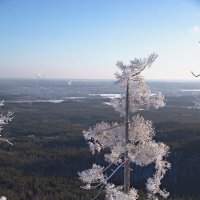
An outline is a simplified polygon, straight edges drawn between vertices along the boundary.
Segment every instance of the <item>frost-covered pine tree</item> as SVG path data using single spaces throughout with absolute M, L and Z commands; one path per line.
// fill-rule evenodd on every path
M 11 112 L 9 112 L 6 114 L 1 113 L 0 116 L 0 133 L 2 132 L 3 128 L 4 124 L 5 125 L 12 120 L 12 117 L 13 113 Z M 8 143 L 9 144 L 13 145 L 9 140 L 1 137 L 1 133 L 0 136 L 0 141 L 3 141 Z M 3 105 L 4 107 L 4 101 L 0 101 L 0 109 Z M 8 199 L 4 196 L 1 196 L 0 199 L 1 200 L 5 200 Z
M 165 101 L 161 93 L 156 94 L 152 94 L 149 88 L 145 83 L 141 73 L 148 67 L 150 67 L 157 57 L 157 54 L 153 53 L 148 58 L 142 59 L 133 59 L 128 66 L 122 62 L 118 62 L 117 65 L 121 71 L 116 73 L 117 83 L 124 89 L 124 93 L 120 99 L 115 99 L 111 102 L 113 106 L 120 114 L 124 119 L 124 123 L 120 123 L 114 122 L 110 124 L 105 122 L 102 122 L 83 132 L 84 137 L 87 141 L 90 149 L 93 154 L 97 153 L 105 149 L 109 149 L 109 153 L 105 154 L 105 159 L 108 163 L 107 168 L 96 164 L 93 164 L 92 168 L 79 173 L 79 178 L 86 184 L 82 187 L 85 189 L 90 189 L 99 188 L 99 193 L 103 188 L 105 191 L 107 200 L 134 200 L 138 199 L 138 194 L 136 188 L 130 188 L 130 181 L 131 163 L 141 166 L 146 166 L 152 163 L 155 163 L 155 174 L 147 180 L 146 185 L 148 199 L 158 200 L 158 194 L 165 198 L 170 194 L 164 190 L 160 189 L 161 181 L 167 171 L 170 167 L 170 163 L 165 160 L 165 158 L 169 152 L 169 148 L 164 144 L 153 140 L 155 133 L 152 121 L 146 120 L 138 114 L 139 109 L 146 109 L 153 107 L 156 109 L 165 106 Z M 120 168 L 124 169 L 124 186 L 116 186 L 108 181 Z
M 5 125 L 12 120 L 12 117 L 13 113 L 9 111 L 7 114 L 0 113 L 0 133 L 2 132 L 3 128 L 4 124 Z M 7 139 L 1 137 L 1 133 L 0 135 L 0 141 L 4 141 L 12 145 L 12 143 Z M 0 101 L 0 110 L 3 105 L 4 107 L 4 101 Z
M 195 96 L 195 100 L 193 101 L 194 105 L 193 108 L 196 109 L 200 109 L 200 97 L 199 96 Z M 196 78 L 200 77 L 200 74 L 194 74 L 191 70 L 191 74 Z

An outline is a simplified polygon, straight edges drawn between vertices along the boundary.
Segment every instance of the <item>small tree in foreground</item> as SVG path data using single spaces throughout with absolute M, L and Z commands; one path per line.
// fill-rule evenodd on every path
M 195 96 L 195 101 L 193 102 L 194 104 L 193 108 L 196 109 L 200 109 L 200 97 L 199 96 Z M 191 70 L 192 75 L 196 78 L 200 77 L 200 74 L 194 74 Z
M 2 132 L 3 128 L 4 124 L 5 125 L 12 120 L 12 117 L 13 113 L 9 111 L 7 114 L 0 113 L 0 133 Z M 7 139 L 1 137 L 1 133 L 0 136 L 0 141 L 3 141 L 8 143 L 12 145 L 12 143 Z M 0 101 L 0 110 L 3 105 L 4 107 L 4 101 Z
M 157 54 L 152 54 L 146 59 L 133 59 L 128 66 L 119 61 L 117 64 L 121 72 L 116 73 L 117 83 L 124 88 L 125 94 L 119 99 L 113 99 L 112 104 L 116 111 L 120 112 L 120 116 L 124 118 L 124 123 L 120 124 L 116 122 L 110 123 L 102 122 L 83 132 L 84 137 L 87 141 L 91 151 L 94 154 L 101 151 L 101 150 L 108 149 L 109 153 L 105 154 L 105 159 L 108 163 L 108 167 L 103 167 L 94 163 L 92 168 L 79 173 L 80 178 L 86 185 L 82 187 L 85 189 L 92 189 L 99 188 L 99 194 L 102 189 L 105 189 L 106 197 L 107 200 L 134 200 L 138 199 L 138 191 L 134 188 L 130 188 L 130 164 L 133 163 L 140 166 L 146 166 L 154 162 L 156 171 L 153 176 L 147 180 L 146 186 L 148 193 L 148 199 L 158 200 L 158 194 L 165 198 L 170 194 L 161 188 L 160 190 L 161 180 L 171 165 L 164 159 L 168 154 L 169 150 L 168 146 L 160 142 L 157 143 L 153 138 L 155 134 L 152 121 L 146 120 L 137 113 L 139 109 L 143 109 L 153 107 L 157 109 L 166 105 L 165 104 L 164 98 L 161 93 L 153 94 L 145 83 L 141 73 L 143 71 L 153 63 L 157 57 Z M 109 179 L 121 168 L 124 168 L 124 186 L 116 186 L 112 183 L 109 183 Z M 134 113 L 132 118 L 129 114 Z M 108 174 L 107 170 L 111 169 L 112 168 Z
M 5 125 L 12 120 L 12 116 L 13 114 L 12 112 L 8 112 L 7 114 L 0 113 L 0 133 L 2 132 L 3 128 L 4 124 Z M 1 133 L 0 135 L 0 141 L 6 142 L 11 145 L 13 145 L 9 140 L 1 137 Z M 0 109 L 3 105 L 4 107 L 4 101 L 0 101 Z M 1 200 L 5 200 L 8 199 L 4 196 L 1 196 L 0 199 Z

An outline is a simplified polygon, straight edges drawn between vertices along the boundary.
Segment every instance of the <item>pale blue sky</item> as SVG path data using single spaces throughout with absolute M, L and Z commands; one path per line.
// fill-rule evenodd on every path
M 146 79 L 193 79 L 190 73 L 191 69 L 196 73 L 200 73 L 200 45 L 198 42 L 200 39 L 200 1 L 190 0 L 31 0 L 0 0 L 0 78 L 37 78 L 38 74 L 45 78 L 64 78 L 68 79 L 77 78 L 90 78 L 109 79 L 114 78 L 113 74 L 117 69 L 115 65 L 117 60 L 121 60 L 127 63 L 131 59 L 138 57 L 144 57 L 153 52 L 157 52 L 159 56 L 155 64 L 145 74 Z

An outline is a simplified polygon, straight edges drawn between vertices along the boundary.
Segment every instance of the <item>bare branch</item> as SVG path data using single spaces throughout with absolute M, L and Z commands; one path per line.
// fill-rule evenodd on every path
M 121 168 L 125 163 L 125 161 L 119 165 L 113 172 L 106 180 L 107 181 Z
M 117 125 L 103 130 L 99 132 L 96 133 L 99 134 L 100 134 L 106 131 L 112 130 L 118 127 L 120 127 L 120 126 L 125 124 L 126 123 L 121 123 Z
M 192 75 L 196 77 L 199 77 L 200 75 L 200 74 L 195 75 L 191 70 Z
M 105 172 L 107 170 L 114 164 L 112 163 L 110 163 L 103 171 Z
M 91 186 L 92 189 L 95 189 L 102 185 L 105 185 L 110 178 L 124 165 L 125 161 L 119 165 L 111 174 L 110 176 L 106 178 L 104 182 L 100 183 L 99 184 L 95 186 Z
M 98 199 L 98 197 L 100 194 L 104 186 L 105 185 L 102 185 L 97 194 L 94 198 L 90 199 L 93 200 L 95 200 L 97 197 Z

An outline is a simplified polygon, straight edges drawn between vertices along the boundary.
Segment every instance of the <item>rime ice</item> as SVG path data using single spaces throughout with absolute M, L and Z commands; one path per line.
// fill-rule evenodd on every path
M 106 122 L 102 122 L 83 132 L 83 134 L 89 146 L 90 150 L 93 154 L 97 153 L 104 149 L 109 149 L 109 153 L 105 154 L 105 159 L 108 163 L 108 167 L 102 167 L 94 163 L 92 168 L 79 173 L 80 179 L 87 184 L 83 187 L 86 189 L 100 188 L 100 190 L 105 189 L 107 200 L 134 200 L 138 199 L 138 194 L 136 188 L 130 188 L 129 184 L 124 183 L 124 186 L 116 186 L 108 181 L 121 167 L 129 168 L 131 162 L 141 166 L 146 166 L 154 162 L 156 171 L 154 175 L 147 180 L 146 184 L 148 200 L 149 199 L 157 200 L 159 195 L 165 198 L 170 194 L 165 190 L 160 189 L 161 182 L 166 172 L 170 167 L 170 163 L 165 160 L 165 158 L 169 152 L 169 147 L 160 142 L 156 142 L 154 139 L 155 133 L 152 121 L 146 120 L 138 114 L 135 113 L 142 109 L 146 109 L 153 108 L 157 109 L 165 106 L 165 101 L 164 96 L 160 93 L 152 94 L 150 88 L 146 85 L 141 73 L 142 71 L 151 66 L 157 57 L 157 54 L 153 53 L 148 58 L 142 59 L 135 59 L 131 61 L 129 65 L 126 65 L 122 62 L 117 62 L 120 72 L 115 73 L 117 80 L 117 84 L 124 88 L 125 92 L 121 98 L 115 99 L 112 100 L 112 104 L 116 111 L 118 111 L 124 119 L 124 123 L 120 124 L 115 122 L 110 124 Z M 112 173 L 108 176 L 105 172 L 112 167 L 113 167 Z M 130 120 L 130 113 L 134 113 L 134 117 Z

